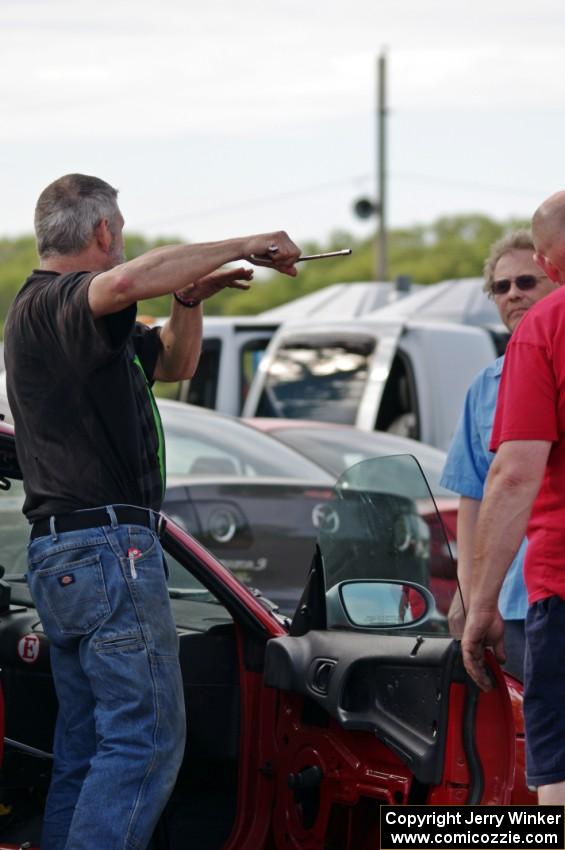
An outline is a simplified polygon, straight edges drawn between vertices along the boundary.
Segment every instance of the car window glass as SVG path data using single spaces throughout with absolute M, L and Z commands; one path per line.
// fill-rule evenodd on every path
M 202 343 L 202 349 L 196 373 L 190 381 L 187 400 L 190 403 L 211 409 L 215 408 L 216 402 L 222 343 L 220 339 L 210 338 L 205 338 Z
M 360 401 L 365 389 L 375 342 L 373 338 L 361 335 L 352 337 L 341 336 L 290 340 L 281 347 L 271 363 L 265 379 L 265 386 L 259 402 L 257 415 L 293 418 L 316 419 L 338 423 L 351 424 L 355 422 Z
M 454 594 L 458 592 L 455 566 L 451 558 L 446 536 L 432 496 L 415 458 L 405 455 L 377 458 L 360 463 L 347 471 L 336 484 L 333 500 L 326 507 L 325 523 L 320 527 L 318 539 L 323 559 L 326 592 L 346 581 L 411 582 L 430 592 L 436 601 L 432 615 L 420 628 L 422 632 L 440 633 L 448 631 L 447 612 Z
M 6 575 L 13 574 L 23 576 L 27 568 L 27 545 L 29 540 L 30 526 L 22 512 L 22 507 L 24 500 L 24 493 L 22 481 L 11 480 L 10 490 L 0 490 L 0 564 L 4 569 Z
M 250 387 L 270 339 L 266 338 L 251 340 L 243 346 L 241 350 L 240 375 L 240 388 L 239 411 L 242 409 L 248 394 Z
M 234 419 L 192 409 L 185 406 L 174 407 L 170 405 L 160 405 L 165 436 L 167 473 L 172 476 L 186 475 L 271 476 L 319 481 L 326 481 L 329 477 L 317 465 L 272 438 L 246 426 Z
M 389 434 L 377 432 L 367 432 L 356 429 L 328 428 L 301 426 L 296 428 L 282 428 L 276 431 L 277 438 L 321 465 L 337 477 L 355 464 L 378 456 L 410 453 L 415 456 L 421 465 L 434 497 L 446 497 L 454 495 L 439 484 L 446 457 L 441 450 Z
M 242 457 L 238 454 L 234 456 L 224 450 L 224 448 L 209 441 L 188 437 L 186 432 L 165 426 L 165 437 L 167 468 L 167 472 L 172 475 L 193 474 L 216 474 L 239 475 L 252 474 L 245 471 L 246 467 Z
M 175 621 L 177 626 L 194 631 L 206 631 L 213 626 L 232 622 L 232 617 L 216 596 L 212 593 L 187 570 L 181 564 L 175 557 L 165 551 L 165 556 L 168 572 L 168 584 Z

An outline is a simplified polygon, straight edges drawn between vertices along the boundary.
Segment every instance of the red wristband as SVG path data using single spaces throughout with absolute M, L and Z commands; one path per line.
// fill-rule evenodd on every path
M 197 306 L 201 303 L 201 299 L 186 298 L 179 293 L 176 290 L 173 294 L 174 299 L 185 308 L 193 308 Z

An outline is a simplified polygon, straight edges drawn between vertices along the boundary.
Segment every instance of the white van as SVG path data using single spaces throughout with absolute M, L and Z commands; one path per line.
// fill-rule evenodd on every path
M 168 388 L 168 395 L 177 399 L 232 415 L 240 415 L 251 383 L 263 354 L 273 335 L 284 322 L 307 319 L 354 318 L 381 307 L 389 306 L 408 292 L 393 283 L 358 282 L 334 284 L 255 316 L 204 316 L 202 351 L 196 375 L 189 381 L 180 382 L 172 391 Z M 160 324 L 164 319 L 150 320 Z M 289 281 L 289 292 L 293 286 Z
M 448 448 L 462 408 L 466 390 L 478 372 L 503 352 L 508 337 L 503 330 L 430 320 L 379 318 L 379 310 L 353 321 L 297 322 L 282 326 L 274 336 L 260 364 L 243 409 L 244 417 L 275 416 L 318 420 L 351 424 L 365 430 L 378 429 L 414 438 L 444 450 Z

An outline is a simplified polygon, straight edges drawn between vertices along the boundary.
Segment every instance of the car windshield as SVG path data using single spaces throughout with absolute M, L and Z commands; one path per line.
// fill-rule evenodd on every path
M 368 582 L 397 583 L 400 592 L 405 581 L 425 589 L 434 599 L 433 609 L 418 628 L 419 632 L 436 634 L 448 632 L 445 586 L 449 585 L 449 601 L 458 590 L 455 567 L 449 555 L 449 546 L 432 496 L 418 462 L 409 454 L 371 459 L 352 467 L 340 478 L 335 486 L 333 500 L 326 505 L 324 521 L 320 526 L 318 541 L 322 556 L 327 596 L 343 582 Z
M 317 465 L 290 448 L 234 419 L 179 403 L 159 401 L 159 405 L 165 436 L 167 473 L 172 476 L 194 475 L 263 476 L 272 476 L 329 483 L 331 477 Z
M 274 434 L 278 440 L 300 452 L 336 476 L 340 476 L 349 468 L 361 462 L 378 456 L 409 453 L 415 456 L 421 465 L 434 497 L 453 497 L 453 493 L 440 485 L 440 479 L 446 459 L 445 453 L 438 449 L 406 438 L 383 432 L 368 432 L 348 427 L 319 427 L 304 425 L 306 426 L 273 429 Z
M 290 339 L 280 348 L 268 371 L 257 411 L 257 416 L 319 419 L 346 424 L 354 424 L 358 407 L 365 388 L 375 344 L 375 339 L 364 335 L 331 335 L 327 334 Z

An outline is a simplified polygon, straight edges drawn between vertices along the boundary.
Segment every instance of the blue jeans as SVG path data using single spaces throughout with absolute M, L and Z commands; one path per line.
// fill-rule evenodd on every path
M 59 706 L 54 745 L 54 765 L 44 820 L 41 850 L 144 850 L 160 814 L 172 790 L 183 756 L 186 731 L 182 680 L 178 657 L 178 640 L 170 606 L 162 548 L 154 531 L 139 525 L 122 526 L 115 525 L 56 534 L 42 536 L 30 542 L 28 580 L 31 593 L 50 643 L 52 670 Z

